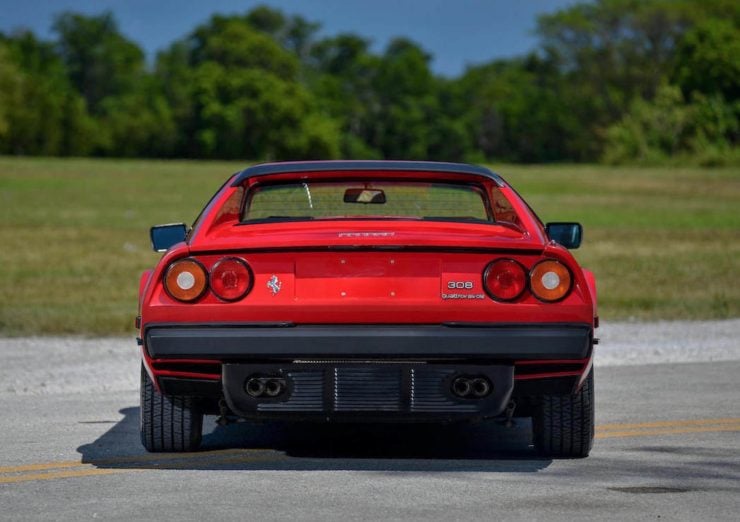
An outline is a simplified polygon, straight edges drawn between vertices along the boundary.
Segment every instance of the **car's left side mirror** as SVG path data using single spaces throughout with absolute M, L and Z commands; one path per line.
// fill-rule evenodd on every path
M 565 222 L 556 222 L 552 223 L 546 223 L 545 228 L 548 238 L 568 249 L 577 249 L 581 244 L 583 233 L 583 229 L 581 223 Z
M 153 249 L 156 252 L 163 252 L 167 250 L 172 246 L 185 240 L 187 232 L 187 226 L 183 223 L 178 223 L 174 224 L 169 224 L 153 226 L 150 230 L 150 236 Z

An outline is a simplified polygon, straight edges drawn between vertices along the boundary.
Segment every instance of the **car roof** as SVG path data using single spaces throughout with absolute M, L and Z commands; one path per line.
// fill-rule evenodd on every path
M 491 179 L 499 186 L 504 186 L 504 180 L 497 174 L 486 168 L 481 166 L 459 163 L 422 161 L 348 160 L 335 160 L 331 161 L 306 161 L 267 163 L 248 167 L 237 174 L 231 186 L 237 186 L 241 184 L 247 179 L 258 176 L 273 174 L 297 172 L 337 171 L 417 171 L 471 174 L 482 176 Z

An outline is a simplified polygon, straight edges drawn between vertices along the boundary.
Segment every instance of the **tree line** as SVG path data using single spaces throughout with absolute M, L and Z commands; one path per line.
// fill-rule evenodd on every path
M 660 162 L 677 158 L 705 164 L 740 164 L 740 4 L 735 0 L 595 0 L 538 17 L 539 48 L 527 55 L 468 67 L 459 77 L 449 78 L 433 74 L 430 54 L 408 38 L 395 38 L 380 52 L 373 52 L 370 39 L 349 33 L 319 38 L 320 23 L 262 5 L 242 15 L 215 15 L 161 52 L 148 64 L 142 48 L 122 34 L 111 12 L 90 16 L 68 12 L 56 16 L 51 41 L 42 40 L 27 30 L 0 35 L 0 154 L 25 155 L 249 159 L 385 158 L 472 161 L 550 162 L 555 161 Z

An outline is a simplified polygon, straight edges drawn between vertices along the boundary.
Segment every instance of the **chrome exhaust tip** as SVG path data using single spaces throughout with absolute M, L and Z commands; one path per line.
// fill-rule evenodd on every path
M 487 378 L 483 377 L 479 377 L 472 380 L 471 386 L 473 395 L 478 398 L 482 398 L 487 396 L 490 394 L 492 387 L 490 382 Z
M 265 384 L 264 393 L 269 397 L 275 397 L 279 395 L 283 392 L 284 388 L 284 382 L 280 379 L 268 379 Z
M 467 378 L 463 377 L 459 377 L 454 379 L 452 383 L 452 393 L 459 397 L 467 397 L 471 392 L 472 388 L 471 381 Z
M 263 379 L 253 377 L 248 379 L 245 385 L 245 390 L 247 394 L 254 398 L 258 398 L 264 394 L 266 389 L 265 383 Z

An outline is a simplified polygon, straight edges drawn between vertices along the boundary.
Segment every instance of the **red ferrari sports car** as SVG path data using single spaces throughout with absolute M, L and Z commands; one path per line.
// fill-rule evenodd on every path
M 240 418 L 364 422 L 447 422 L 532 416 L 533 444 L 543 455 L 554 457 L 586 457 L 592 445 L 594 426 L 592 352 L 597 324 L 595 278 L 567 251 L 580 245 L 583 228 L 577 223 L 543 223 L 503 178 L 483 167 L 451 163 L 380 161 L 330 161 L 261 164 L 236 173 L 219 189 L 190 228 L 180 223 L 151 228 L 154 250 L 165 253 L 155 268 L 141 275 L 137 324 L 143 359 L 141 378 L 141 440 L 148 451 L 191 451 L 199 448 L 204 413 L 218 415 L 221 421 Z

